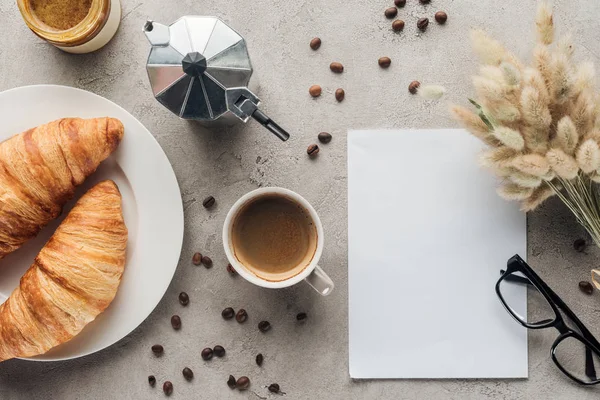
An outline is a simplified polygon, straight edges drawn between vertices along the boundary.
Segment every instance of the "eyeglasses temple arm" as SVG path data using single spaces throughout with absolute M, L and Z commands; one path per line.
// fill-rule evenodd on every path
M 591 380 L 596 382 L 597 378 L 592 351 L 589 347 L 586 346 L 586 361 L 585 370 L 586 376 Z
M 533 285 L 530 281 L 529 279 L 515 275 L 509 275 L 504 279 L 508 282 L 518 283 L 527 285 L 531 286 Z M 500 275 L 504 275 L 506 271 L 504 270 L 500 270 Z

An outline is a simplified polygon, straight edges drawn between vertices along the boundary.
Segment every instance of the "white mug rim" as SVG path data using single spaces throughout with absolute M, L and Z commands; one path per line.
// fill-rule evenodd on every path
M 275 289 L 289 287 L 301 282 L 309 276 L 317 266 L 323 251 L 324 240 L 322 224 L 318 215 L 312 206 L 307 200 L 297 193 L 285 188 L 277 187 L 266 187 L 259 188 L 247 193 L 235 202 L 229 211 L 224 222 L 222 238 L 223 242 L 224 250 L 228 260 L 232 265 L 238 274 L 248 281 L 254 284 L 262 287 Z M 237 213 L 242 206 L 254 199 L 269 194 L 278 194 L 286 196 L 297 202 L 307 211 L 308 211 L 316 226 L 317 232 L 317 247 L 310 263 L 298 274 L 285 280 L 279 281 L 269 281 L 259 277 L 246 269 L 237 259 L 233 254 L 230 237 L 230 228 Z

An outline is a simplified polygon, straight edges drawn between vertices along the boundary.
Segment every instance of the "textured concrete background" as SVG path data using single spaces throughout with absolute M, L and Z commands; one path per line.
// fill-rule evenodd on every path
M 74 56 L 60 52 L 31 34 L 20 17 L 14 0 L 0 0 L 0 90 L 38 83 L 54 83 L 82 88 L 109 98 L 130 111 L 154 134 L 170 159 L 180 183 L 185 209 L 186 232 L 180 263 L 168 293 L 147 321 L 121 342 L 97 354 L 74 361 L 44 364 L 14 360 L 0 364 L 0 399 L 163 399 L 161 388 L 149 388 L 145 378 L 154 373 L 161 384 L 167 378 L 175 384 L 174 399 L 243 399 L 276 398 L 264 386 L 277 381 L 290 399 L 534 399 L 598 399 L 598 389 L 582 389 L 564 378 L 550 361 L 549 350 L 557 332 L 530 332 L 530 380 L 353 381 L 348 376 L 347 325 L 346 131 L 350 128 L 451 127 L 456 125 L 447 115 L 447 101 L 464 103 L 471 90 L 469 77 L 477 68 L 467 43 L 468 27 L 484 27 L 522 57 L 527 57 L 533 36 L 534 0 L 434 0 L 426 8 L 413 0 L 398 15 L 408 23 L 403 34 L 393 33 L 382 12 L 393 0 L 224 1 L 220 0 L 124 0 L 122 25 L 115 39 L 104 49 L 92 55 Z M 177 119 L 152 99 L 144 67 L 149 47 L 141 29 L 147 17 L 167 24 L 184 14 L 218 15 L 246 36 L 262 85 L 258 94 L 264 101 L 264 110 L 293 134 L 289 142 L 282 144 L 256 124 L 212 133 Z M 321 298 L 305 285 L 281 291 L 261 290 L 227 274 L 219 233 L 227 210 L 239 196 L 259 186 L 280 185 L 299 192 L 315 206 L 325 226 L 326 244 L 322 264 L 338 285 L 330 298 Z M 529 217 L 529 259 L 532 265 L 599 336 L 600 298 L 581 295 L 576 283 L 589 277 L 589 269 L 596 266 L 600 250 L 575 253 L 571 243 L 584 232 L 557 201 L 551 201 Z M 598 19 L 600 3 L 593 0 L 558 0 L 556 20 L 561 30 L 571 29 L 579 46 L 579 57 L 599 61 Z M 444 84 L 450 92 L 443 102 L 426 102 L 410 96 L 405 88 L 411 80 Z M 323 129 L 335 135 L 316 160 L 307 159 L 305 149 Z M 446 10 L 450 19 L 444 28 L 432 23 L 426 34 L 417 34 L 416 19 Z M 246 325 L 222 321 L 220 312 L 225 306 L 246 307 L 251 317 Z M 228 350 L 226 358 L 204 363 L 199 354 L 203 347 L 220 343 Z M 253 383 L 249 392 L 230 391 L 225 382 L 229 374 L 249 376 Z M 212 270 L 191 266 L 191 255 L 198 250 L 211 256 L 216 264 Z M 314 83 L 324 86 L 324 95 L 315 101 L 308 97 L 307 88 Z M 174 333 L 168 320 L 173 313 L 181 314 L 184 329 Z M 218 199 L 216 208 L 207 213 L 200 201 L 210 193 Z M 333 75 L 327 67 L 331 61 L 340 61 L 347 67 L 343 75 Z M 264 318 L 275 326 L 266 336 L 257 332 L 256 323 Z M 150 353 L 150 345 L 161 342 L 167 350 L 159 360 Z M 181 290 L 189 292 L 192 304 L 183 309 L 176 300 Z M 332 95 L 337 86 L 346 89 L 347 100 L 338 105 Z M 308 41 L 318 34 L 324 41 L 318 53 L 309 49 Z M 180 371 L 188 365 L 197 375 L 192 383 L 185 382 Z M 379 56 L 390 56 L 394 62 L 387 71 L 377 66 Z M 293 317 L 301 310 L 310 313 L 308 323 L 299 326 Z M 266 355 L 263 369 L 253 363 L 258 351 Z

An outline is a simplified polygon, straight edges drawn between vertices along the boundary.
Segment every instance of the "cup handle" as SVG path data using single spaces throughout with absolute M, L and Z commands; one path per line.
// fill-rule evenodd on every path
M 322 268 L 317 265 L 308 277 L 305 278 L 305 281 L 314 289 L 319 293 L 324 296 L 329 295 L 333 290 L 335 286 L 333 282 L 329 276 L 324 272 Z

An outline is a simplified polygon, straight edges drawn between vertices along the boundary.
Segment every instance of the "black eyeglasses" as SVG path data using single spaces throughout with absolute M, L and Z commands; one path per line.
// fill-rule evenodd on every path
M 508 260 L 506 271 L 501 271 L 502 275 L 496 285 L 496 292 L 506 310 L 512 315 L 514 319 L 526 328 L 533 329 L 556 328 L 560 334 L 551 348 L 551 356 L 554 362 L 562 372 L 577 383 L 585 385 L 594 385 L 600 383 L 595 369 L 600 366 L 600 343 L 562 300 L 533 270 L 520 256 L 516 255 Z M 528 314 L 521 304 L 510 304 L 515 288 L 515 283 L 526 284 L 535 290 L 530 291 L 530 302 L 536 305 Z M 573 329 L 567 325 L 559 310 L 563 312 L 575 326 Z

